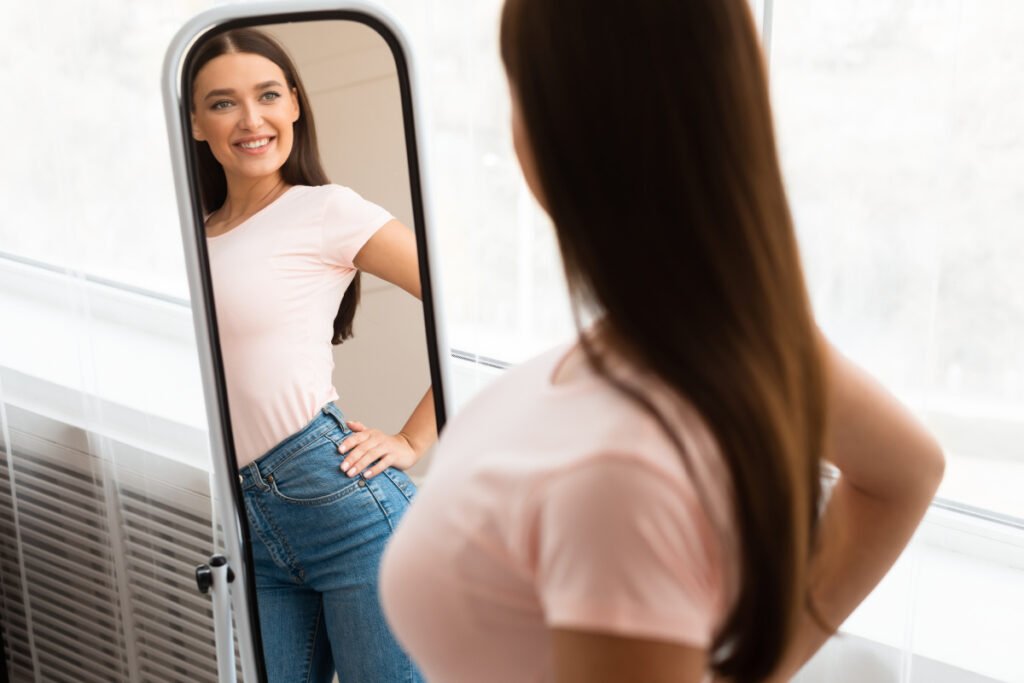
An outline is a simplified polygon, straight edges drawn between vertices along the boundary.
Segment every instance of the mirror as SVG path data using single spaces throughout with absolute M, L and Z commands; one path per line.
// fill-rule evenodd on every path
M 391 20 L 358 9 L 259 15 L 260 9 L 229 7 L 201 15 L 178 34 L 165 66 L 168 120 L 211 429 L 216 485 L 229 562 L 238 575 L 232 594 L 245 679 L 267 681 L 420 681 L 413 665 L 392 637 L 377 602 L 377 567 L 384 547 L 416 492 L 415 482 L 445 417 L 426 223 L 407 48 Z

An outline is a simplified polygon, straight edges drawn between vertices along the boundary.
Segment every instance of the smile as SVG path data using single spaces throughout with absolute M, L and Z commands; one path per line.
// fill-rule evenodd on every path
M 241 142 L 237 144 L 244 149 L 256 149 L 261 148 L 269 144 L 271 138 L 267 137 L 263 138 Z

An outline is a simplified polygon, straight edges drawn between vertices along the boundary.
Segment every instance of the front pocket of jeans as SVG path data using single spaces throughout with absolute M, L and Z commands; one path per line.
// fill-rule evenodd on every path
M 286 488 L 282 491 L 276 478 L 270 477 L 267 482 L 273 495 L 285 502 L 302 505 L 313 506 L 329 504 L 359 492 L 366 485 L 363 479 L 350 479 L 338 469 L 338 475 L 343 485 L 338 489 L 315 495 L 313 491 L 307 491 L 305 496 L 302 492 L 294 492 Z
M 350 478 L 340 470 L 341 459 L 331 438 L 324 438 L 322 442 L 304 452 L 270 474 L 266 480 L 272 494 L 283 501 L 296 504 L 311 506 L 328 504 L 357 493 L 366 485 L 362 478 Z

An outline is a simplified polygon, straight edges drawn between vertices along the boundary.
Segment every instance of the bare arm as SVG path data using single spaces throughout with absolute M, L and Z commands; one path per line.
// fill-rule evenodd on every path
M 646 683 L 701 683 L 706 673 L 706 653 L 700 649 L 670 643 L 571 630 L 553 629 L 551 633 L 556 683 L 621 683 L 625 681 L 642 681 Z
M 354 257 L 354 264 L 359 270 L 369 273 L 401 288 L 418 299 L 422 299 L 416 240 L 413 232 L 397 220 L 391 220 L 378 229 Z
M 428 388 L 400 432 L 406 439 L 417 455 L 417 459 L 426 453 L 437 439 L 436 418 L 432 388 Z
M 945 460 L 940 447 L 913 415 L 874 380 L 839 353 L 822 337 L 829 386 L 828 395 L 829 407 L 826 457 L 841 471 L 821 521 L 809 578 L 812 602 L 827 623 L 836 627 L 842 623 L 888 572 L 904 548 L 923 517 L 942 478 Z M 827 641 L 828 635 L 806 611 L 771 683 L 786 681 Z
M 364 472 L 364 476 L 372 477 L 390 465 L 404 470 L 415 464 L 437 439 L 437 433 L 432 388 L 428 388 L 398 435 L 389 435 L 356 421 L 347 423 L 357 434 L 346 439 L 339 450 L 346 455 L 340 467 L 351 476 Z M 396 285 L 417 298 L 421 298 L 420 278 L 415 237 L 411 230 L 396 220 L 391 220 L 379 229 L 360 250 L 353 261 L 357 268 Z

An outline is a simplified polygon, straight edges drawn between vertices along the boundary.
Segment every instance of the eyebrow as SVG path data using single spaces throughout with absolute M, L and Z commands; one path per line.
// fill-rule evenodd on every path
M 204 100 L 214 97 L 235 95 L 235 89 L 216 89 L 209 92 L 204 98 Z M 283 88 L 284 86 L 279 82 L 275 80 L 270 80 L 259 83 L 254 86 L 253 90 L 258 91 L 270 87 L 275 86 Z

